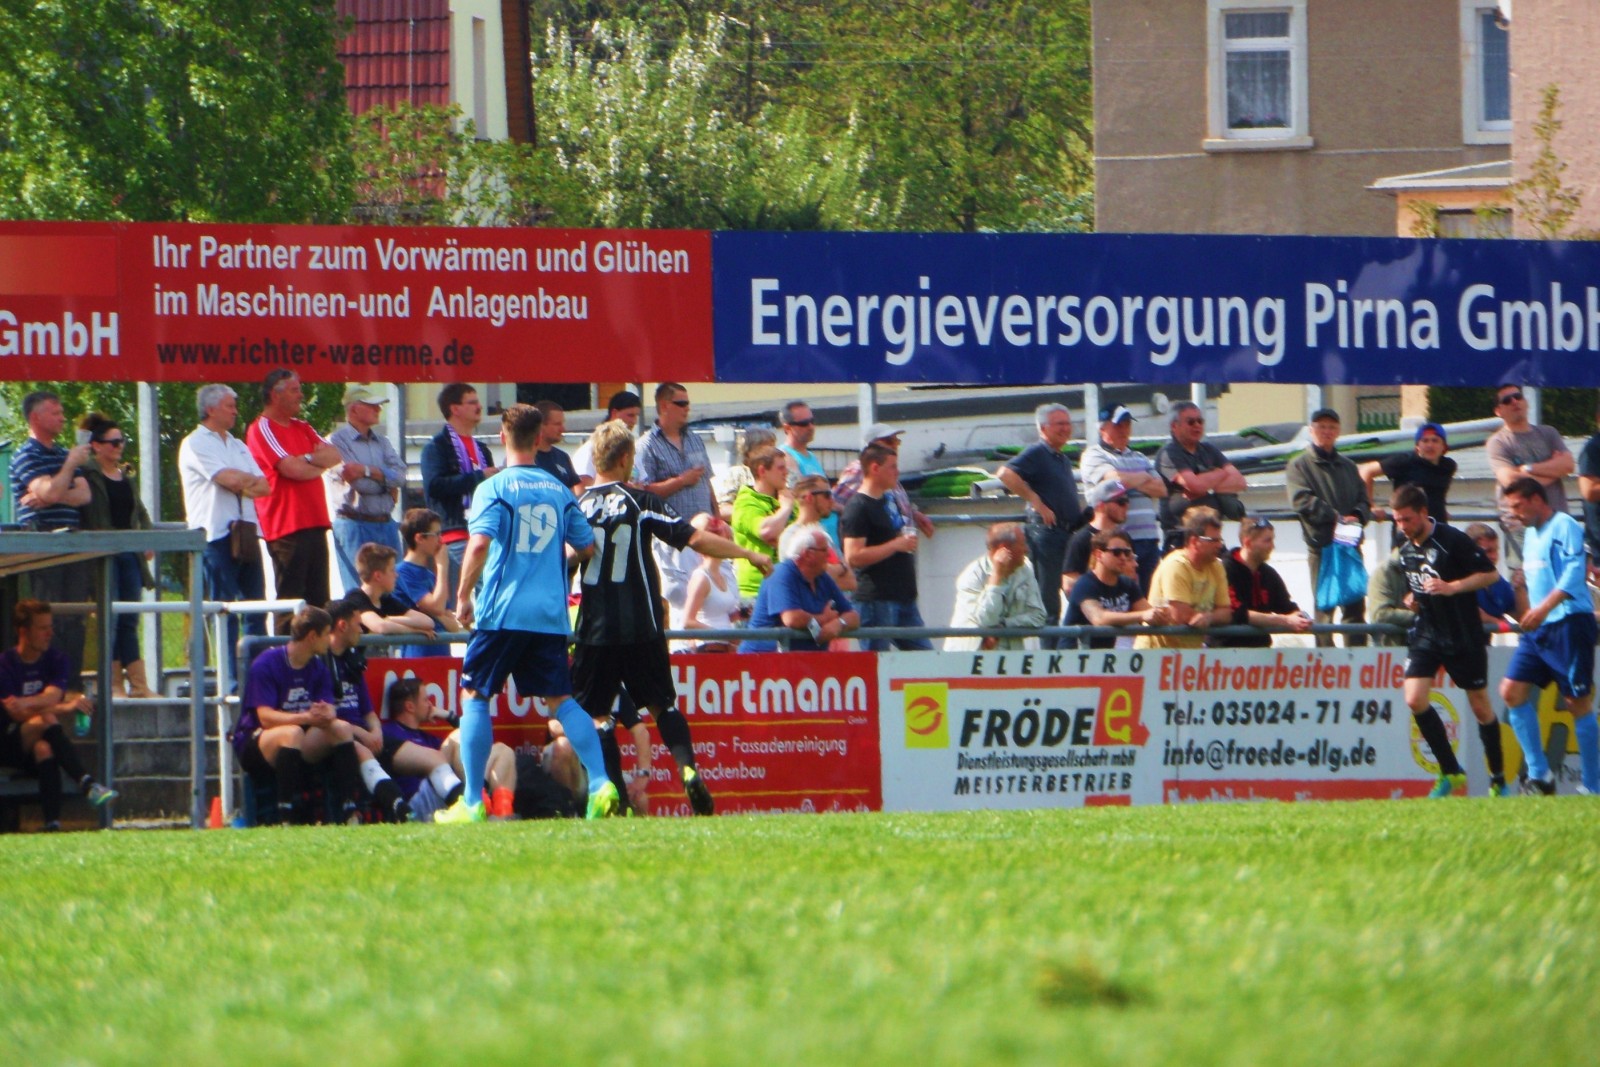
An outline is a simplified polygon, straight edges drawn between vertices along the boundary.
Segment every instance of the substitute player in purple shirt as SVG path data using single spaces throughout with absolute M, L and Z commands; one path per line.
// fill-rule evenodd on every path
M 355 815 L 362 786 L 352 726 L 338 717 L 333 679 L 325 660 L 331 641 L 331 618 L 324 609 L 307 605 L 295 613 L 290 624 L 290 643 L 264 651 L 250 666 L 232 741 L 242 767 L 255 778 L 270 774 L 276 777 L 280 820 L 300 824 L 314 822 L 310 806 L 305 799 L 305 767 L 329 760 L 334 786 L 342 801 L 346 820 Z
M 6 714 L 4 733 L 0 738 L 0 764 L 34 769 L 37 773 L 45 831 L 60 830 L 63 771 L 95 806 L 103 806 L 117 797 L 117 792 L 95 782 L 83 767 L 59 720 L 77 713 L 93 714 L 93 705 L 81 694 L 70 694 L 70 668 L 66 655 L 52 646 L 54 635 L 53 613 L 49 604 L 33 598 L 17 602 L 13 613 L 18 645 L 0 654 L 0 703 Z

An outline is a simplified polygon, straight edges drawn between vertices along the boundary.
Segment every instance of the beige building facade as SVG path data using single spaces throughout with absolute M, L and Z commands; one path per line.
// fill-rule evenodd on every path
M 1097 229 L 1103 232 L 1138 232 L 1389 236 L 1396 231 L 1396 201 L 1371 189 L 1383 177 L 1505 163 L 1512 138 L 1509 39 L 1504 14 L 1493 0 L 1093 0 Z M 1296 386 L 1238 384 L 1219 398 L 1217 419 L 1222 430 L 1302 418 L 1312 404 L 1336 407 L 1350 430 L 1380 424 L 1386 412 L 1416 414 L 1421 390 L 1328 388 L 1320 396 Z
M 1564 123 L 1553 144 L 1558 157 L 1567 165 L 1562 177 L 1563 184 L 1581 196 L 1581 206 L 1569 225 L 1568 232 L 1600 233 L 1600 135 L 1595 121 L 1600 114 L 1600 4 L 1592 0 L 1515 0 L 1514 6 L 1507 0 L 1513 27 L 1512 94 L 1514 178 L 1523 180 L 1540 149 L 1534 131 L 1547 85 L 1560 88 L 1559 118 Z M 1517 237 L 1534 235 L 1521 220 L 1515 223 Z
M 1378 178 L 1506 159 L 1511 135 L 1503 78 L 1492 87 L 1487 105 L 1483 94 L 1483 18 L 1495 19 L 1496 3 L 1475 0 L 1094 0 L 1097 230 L 1108 232 L 1376 235 L 1393 233 L 1393 203 L 1366 190 Z M 1490 43 L 1488 64 L 1504 76 L 1503 35 Z

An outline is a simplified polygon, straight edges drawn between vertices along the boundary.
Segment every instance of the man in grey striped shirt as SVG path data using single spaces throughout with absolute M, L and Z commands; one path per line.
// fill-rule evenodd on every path
M 355 559 L 362 545 L 371 542 L 403 552 L 398 523 L 392 513 L 405 479 L 405 467 L 391 441 L 376 429 L 388 398 L 378 386 L 353 384 L 346 387 L 343 400 L 348 420 L 329 435 L 328 440 L 338 451 L 345 462 L 330 471 L 328 477 L 335 482 L 340 502 L 332 521 L 336 558 L 344 591 L 348 592 L 361 584 Z
M 663 499 L 674 514 L 688 522 L 701 513 L 717 516 L 717 512 L 710 484 L 711 463 L 703 442 L 689 429 L 690 403 L 687 389 L 677 382 L 662 382 L 655 391 L 656 425 L 639 440 L 635 465 L 636 484 Z M 682 608 L 687 586 L 687 569 L 681 565 L 678 551 L 658 539 L 655 543 L 656 561 L 661 574 L 663 595 L 672 606 Z
M 1169 495 L 1166 483 L 1157 471 L 1154 460 L 1129 446 L 1134 416 L 1124 405 L 1109 405 L 1100 411 L 1099 439 L 1086 446 L 1079 460 L 1079 478 L 1086 491 L 1103 481 L 1116 480 L 1126 488 L 1128 501 L 1127 513 L 1121 529 L 1129 535 L 1136 556 L 1141 590 L 1148 594 L 1152 575 L 1160 559 L 1160 532 L 1156 501 Z

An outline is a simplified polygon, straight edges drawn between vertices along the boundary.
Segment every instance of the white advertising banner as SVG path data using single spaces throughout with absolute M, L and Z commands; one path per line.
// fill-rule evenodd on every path
M 1440 772 L 1415 729 L 1401 692 L 1404 648 L 1330 649 L 1278 648 L 1253 650 L 886 653 L 879 660 L 884 811 L 934 811 L 1199 801 L 1393 798 L 1425 795 Z M 1447 683 L 1436 686 L 1433 699 L 1477 796 L 1488 786 L 1478 736 L 1464 693 Z M 1507 759 L 1513 777 L 1520 754 L 1508 744 Z

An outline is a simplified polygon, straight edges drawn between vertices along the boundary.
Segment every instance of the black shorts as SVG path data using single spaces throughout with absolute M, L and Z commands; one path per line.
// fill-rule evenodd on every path
M 582 814 L 573 795 L 553 780 L 544 769 L 539 756 L 518 752 L 515 757 L 517 784 L 513 798 L 514 812 L 523 819 L 542 819 L 564 817 L 577 817 Z
M 1451 653 L 1445 653 L 1427 645 L 1418 645 L 1410 650 L 1405 666 L 1405 678 L 1432 678 L 1442 666 L 1456 686 L 1467 691 L 1486 689 L 1488 680 L 1488 662 L 1487 647 L 1482 645 L 1473 646 Z
M 25 749 L 22 742 L 21 724 L 13 720 L 7 723 L 3 731 L 0 731 L 0 766 L 14 767 L 25 770 L 32 769 L 34 765 L 30 754 Z
M 259 747 L 261 730 L 257 729 L 236 750 L 240 765 L 248 775 L 254 778 L 271 777 L 274 773 L 273 767 L 265 758 Z
M 385 734 L 383 738 L 383 745 L 377 756 L 380 767 L 386 772 L 392 775 L 396 773 L 393 767 L 394 758 L 401 747 L 406 744 L 411 743 L 409 740 Z
M 668 651 L 664 641 L 654 640 L 626 645 L 578 645 L 573 660 L 574 694 L 581 706 L 592 715 L 603 715 L 609 713 L 621 686 L 626 686 L 629 695 L 639 707 L 659 710 L 675 706 L 677 698 Z

